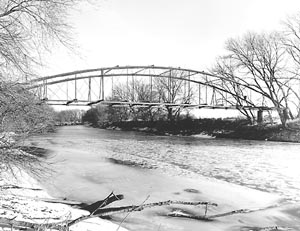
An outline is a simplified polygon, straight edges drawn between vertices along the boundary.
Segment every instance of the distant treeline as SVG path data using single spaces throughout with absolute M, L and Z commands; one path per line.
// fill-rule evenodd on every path
M 82 118 L 83 123 L 91 124 L 91 126 L 106 129 L 112 129 L 128 131 L 140 131 L 160 135 L 183 135 L 206 134 L 214 137 L 221 138 L 239 139 L 262 140 L 284 141 L 291 142 L 300 142 L 300 120 L 289 121 L 286 128 L 280 124 L 267 124 L 253 125 L 248 119 L 242 118 L 228 118 L 224 119 L 206 118 L 197 119 L 192 117 L 189 113 L 185 112 L 180 114 L 170 121 L 169 118 L 168 111 L 164 111 L 161 109 L 157 111 L 153 111 L 146 116 L 147 109 L 137 109 L 136 111 L 132 109 L 124 107 L 112 107 L 98 106 L 87 111 Z
M 239 127 L 249 124 L 249 120 L 238 118 L 240 119 L 196 119 L 187 112 L 183 113 L 171 120 L 169 118 L 168 111 L 164 111 L 160 109 L 153 111 L 147 116 L 141 112 L 141 108 L 136 111 L 127 108 L 98 106 L 87 111 L 83 116 L 82 121 L 96 127 L 108 129 L 134 130 L 148 132 L 156 134 L 175 134 L 188 135 L 204 133 L 210 135 L 212 135 L 219 131 L 235 130 Z
M 55 125 L 59 126 L 72 125 L 82 124 L 82 115 L 86 112 L 83 110 L 76 109 L 78 110 L 64 110 L 55 112 L 54 121 L 55 119 Z

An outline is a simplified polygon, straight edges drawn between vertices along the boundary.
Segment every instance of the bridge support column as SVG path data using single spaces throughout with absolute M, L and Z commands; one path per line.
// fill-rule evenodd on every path
M 257 112 L 257 122 L 258 124 L 262 124 L 263 120 L 263 110 L 259 109 Z
M 104 72 L 105 71 L 101 70 L 101 90 L 102 100 L 104 100 L 104 95 L 105 97 L 104 92 Z

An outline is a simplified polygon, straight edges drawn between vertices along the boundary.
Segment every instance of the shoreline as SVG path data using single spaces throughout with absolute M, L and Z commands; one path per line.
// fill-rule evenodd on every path
M 12 227 L 11 225 L 2 223 L 4 221 L 9 220 L 19 222 L 26 222 L 40 224 L 42 230 L 47 229 L 48 231 L 47 224 L 60 222 L 63 224 L 68 220 L 73 220 L 85 215 L 89 215 L 89 212 L 84 210 L 74 208 L 68 205 L 61 203 L 52 203 L 48 200 L 54 199 L 45 189 L 38 180 L 37 180 L 23 169 L 18 168 L 14 168 L 12 173 L 9 171 L 1 172 L 0 189 L 1 187 L 0 196 L 1 205 L 0 212 L 0 231 L 5 230 L 5 227 Z M 98 218 L 91 218 L 80 222 L 68 228 L 69 231 L 95 231 L 99 230 L 114 231 L 118 230 L 123 231 L 128 231 L 128 230 L 108 220 L 103 219 L 96 217 Z M 15 228 L 11 230 L 22 230 L 19 228 Z
M 203 135 L 218 138 L 233 139 L 256 140 L 267 141 L 300 143 L 300 126 L 298 121 L 288 123 L 287 128 L 284 128 L 280 125 L 260 124 L 262 125 L 250 125 L 244 120 L 214 119 L 200 119 L 196 120 L 184 120 L 172 123 L 167 121 L 158 121 L 154 122 L 140 121 L 130 121 L 116 122 L 94 125 L 88 125 L 97 128 L 110 130 L 133 131 L 142 132 L 155 135 L 171 136 L 173 135 L 180 136 Z

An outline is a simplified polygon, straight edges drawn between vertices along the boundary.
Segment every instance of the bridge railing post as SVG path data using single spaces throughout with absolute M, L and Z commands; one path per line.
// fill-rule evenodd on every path
M 88 101 L 91 102 L 91 76 L 88 80 Z
M 47 95 L 48 95 L 47 88 L 47 80 L 44 80 L 43 83 L 43 99 L 47 99 L 48 98 Z
M 105 71 L 101 70 L 101 88 L 102 100 L 104 100 L 104 72 Z

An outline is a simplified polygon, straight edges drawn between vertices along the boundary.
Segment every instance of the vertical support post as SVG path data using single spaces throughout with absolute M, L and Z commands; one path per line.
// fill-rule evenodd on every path
M 43 83 L 43 91 L 44 89 L 43 95 L 43 99 L 47 99 L 48 98 L 47 95 L 47 80 L 44 80 Z
M 102 100 L 104 100 L 104 95 L 105 97 L 104 90 L 104 72 L 105 71 L 101 70 L 101 84 L 102 82 L 101 87 Z
M 149 69 L 150 81 L 150 102 L 152 102 L 153 98 L 153 84 L 152 86 L 153 82 L 152 83 L 153 79 L 151 78 L 153 78 L 150 72 L 150 71 Z
M 129 100 L 129 92 L 130 94 L 129 84 L 128 69 L 127 67 L 126 72 L 127 72 L 126 79 L 127 77 L 126 84 L 126 96 L 128 102 Z
M 114 98 L 114 78 L 112 75 L 111 79 L 112 83 L 111 81 L 112 87 L 112 89 L 111 87 L 112 91 L 112 98 Z
M 187 97 L 190 98 L 191 96 L 191 81 L 190 83 L 191 78 L 190 71 L 188 73 L 188 88 Z
M 198 89 L 199 93 L 199 106 L 201 103 L 201 84 L 198 84 L 199 91 Z
M 67 102 L 69 99 L 69 97 L 68 94 L 69 96 L 68 91 L 68 80 L 66 83 L 66 96 Z
M 214 101 L 215 97 L 215 88 L 213 88 L 213 92 L 211 100 L 211 105 L 214 106 L 215 105 Z
M 101 97 L 101 88 L 102 90 L 101 85 L 102 85 L 101 82 L 101 77 L 99 77 L 99 94 L 98 98 L 100 101 Z
M 297 113 L 297 118 L 299 118 L 300 116 L 300 107 Z M 300 78 L 299 80 L 299 97 L 300 95 Z M 299 103 L 300 105 L 300 102 Z
M 208 91 L 207 80 L 207 76 L 206 74 L 205 79 L 206 86 L 205 89 L 206 89 L 205 94 L 205 103 L 208 104 Z
M 132 92 L 131 101 L 135 101 L 135 93 L 134 95 L 135 91 L 134 88 L 135 90 L 135 85 L 134 76 L 132 73 Z
M 88 86 L 89 84 L 88 89 L 88 101 L 91 102 L 91 76 L 89 79 Z
M 75 95 L 75 98 L 73 98 L 77 100 L 77 76 L 75 73 L 75 93 L 74 91 Z
M 171 93 L 172 89 L 171 84 L 171 80 L 172 70 L 170 70 L 168 78 L 168 103 L 171 103 Z
M 43 99 L 42 90 L 42 86 L 39 86 L 38 91 L 37 89 L 37 93 L 38 95 L 40 100 Z
M 221 97 L 221 105 L 224 106 L 225 105 L 224 102 L 224 92 L 221 91 L 220 93 Z M 224 89 L 224 85 L 223 80 L 221 85 L 222 89 Z
M 186 90 L 187 86 L 185 85 L 187 85 L 187 81 L 185 77 L 184 80 L 184 96 L 185 102 L 187 98 L 187 94 L 185 93 L 187 93 Z

